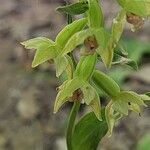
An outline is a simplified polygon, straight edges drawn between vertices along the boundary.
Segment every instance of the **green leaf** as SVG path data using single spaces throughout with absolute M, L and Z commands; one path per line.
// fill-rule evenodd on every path
M 137 150 L 149 150 L 150 142 L 150 133 L 147 133 L 147 134 L 143 136 L 141 140 L 139 141 L 137 146 Z
M 45 47 L 48 47 L 54 44 L 55 43 L 51 40 L 47 38 L 43 37 L 37 37 L 39 38 L 34 38 L 20 43 L 24 46 L 25 46 L 26 49 L 37 49 L 35 50 L 40 49 L 45 49 Z
M 60 90 L 57 95 L 55 102 L 54 109 L 54 113 L 56 113 L 59 109 L 68 99 L 69 98 L 72 96 L 74 91 L 80 88 L 84 85 L 84 82 L 81 80 L 77 78 L 73 78 L 75 79 L 69 80 L 67 81 L 63 83 L 63 84 L 60 88 Z
M 115 101 L 113 104 L 113 109 L 124 115 L 128 115 L 128 103 L 121 101 Z
M 118 0 L 119 4 L 127 11 L 135 14 L 141 16 L 145 17 L 150 16 L 150 1 L 148 0 L 131 0 L 133 1 L 129 0 Z
M 61 30 L 57 36 L 55 41 L 57 45 L 58 45 L 62 48 L 59 48 L 62 50 L 68 41 L 71 37 L 72 36 L 77 32 L 78 32 L 84 28 L 87 22 L 87 19 L 86 18 L 82 18 L 82 19 L 77 20 L 70 24 L 66 26 Z
M 88 9 L 88 4 L 83 2 L 79 2 L 77 3 L 64 6 L 61 6 L 56 9 L 58 11 L 61 13 L 64 13 L 72 15 L 77 15 L 85 13 Z
M 88 0 L 89 8 L 89 10 L 87 12 L 87 16 L 89 24 L 89 27 L 94 28 L 99 28 L 104 26 L 104 20 L 102 10 L 97 0 Z
M 34 57 L 32 64 L 32 67 L 35 67 L 43 63 L 48 60 L 52 59 L 56 57 L 56 52 L 55 45 L 53 46 L 45 47 L 41 47 L 44 49 L 37 49 L 37 50 Z
M 107 124 L 104 118 L 103 121 L 99 121 L 95 116 L 94 113 L 90 113 L 88 114 L 87 114 L 79 121 L 75 127 L 75 128 L 72 139 L 73 149 L 74 150 L 96 150 L 98 145 L 101 140 L 105 135 L 107 132 Z M 103 115 L 103 119 L 104 117 L 104 113 L 102 113 Z
M 61 57 L 59 56 L 54 59 L 54 60 L 56 67 L 56 76 L 58 77 L 65 71 L 68 64 L 68 61 L 66 57 L 64 56 Z
M 132 91 L 122 91 L 122 93 L 121 91 L 119 95 L 118 93 L 118 95 L 115 99 L 115 100 L 119 100 L 125 102 L 136 103 L 134 104 L 142 105 L 146 106 L 141 97 L 141 96 L 136 93 Z
M 91 77 L 92 74 L 96 63 L 97 57 L 97 55 L 95 54 L 92 55 L 84 56 L 81 57 L 79 62 L 76 68 L 74 75 L 76 78 L 76 76 L 80 78 L 81 79 L 86 81 L 87 80 Z
M 125 10 L 121 10 L 118 14 L 117 16 L 113 21 L 112 28 L 112 32 L 111 30 L 112 34 L 112 37 L 115 43 L 119 43 L 118 42 L 120 39 L 121 35 L 122 35 L 126 20 L 126 11 Z

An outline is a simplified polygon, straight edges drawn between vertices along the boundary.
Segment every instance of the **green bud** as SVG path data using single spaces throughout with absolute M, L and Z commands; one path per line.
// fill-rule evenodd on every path
M 117 96 L 120 91 L 120 88 L 116 82 L 111 78 L 102 72 L 97 70 L 95 70 L 93 74 L 92 79 L 94 83 L 97 87 L 101 89 L 105 92 L 111 97 L 113 97 Z
M 76 68 L 76 70 L 74 76 L 76 76 L 84 80 L 88 80 L 91 76 L 93 72 L 95 65 L 97 57 L 97 55 L 95 54 L 92 55 L 84 56 L 81 57 L 79 62 Z

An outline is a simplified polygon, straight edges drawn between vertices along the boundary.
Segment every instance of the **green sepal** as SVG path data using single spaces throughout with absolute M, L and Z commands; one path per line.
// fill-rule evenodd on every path
M 66 57 L 64 56 L 59 56 L 55 58 L 54 61 L 56 68 L 56 77 L 58 77 L 66 70 L 68 63 L 68 61 Z
M 76 68 L 74 75 L 76 77 L 78 77 L 82 80 L 87 81 L 91 76 L 93 72 L 96 62 L 97 58 L 97 54 L 92 54 L 94 55 L 82 56 L 81 56 L 80 60 Z
M 94 35 L 94 30 L 90 29 L 85 29 L 87 30 L 83 30 L 74 34 L 68 41 L 65 46 L 63 52 L 64 55 L 72 51 L 78 46 L 84 43 L 84 40 L 88 37 Z
M 112 37 L 114 41 L 114 43 L 118 43 L 118 42 L 120 39 L 121 35 L 122 35 L 126 20 L 126 11 L 122 9 L 118 14 L 116 18 L 113 19 L 112 27 L 111 31 L 112 33 Z
M 132 91 L 121 91 L 115 98 L 116 102 L 118 100 L 128 103 L 134 103 L 140 105 L 146 106 L 146 105 L 142 99 L 141 96 L 136 93 Z
M 69 80 L 67 81 L 62 84 L 58 93 L 56 97 L 54 108 L 54 113 L 56 113 L 63 104 L 67 101 L 68 101 L 68 100 L 72 95 L 73 97 L 73 92 L 78 89 L 82 87 L 85 83 L 81 80 L 79 78 L 75 78 L 71 80 Z
M 113 108 L 114 110 L 119 112 L 119 113 L 124 115 L 128 115 L 128 103 L 124 102 L 120 100 L 119 101 L 115 101 L 113 104 Z
M 102 120 L 101 113 L 101 105 L 99 96 L 96 90 L 88 83 L 84 85 L 81 89 L 83 93 L 84 97 L 84 102 L 91 107 L 92 110 L 97 118 L 97 119 Z
M 87 12 L 87 16 L 89 24 L 89 27 L 92 28 L 99 28 L 104 26 L 104 19 L 102 10 L 100 4 L 99 6 L 99 2 L 96 0 L 88 0 L 89 8 L 89 10 Z
M 44 48 L 46 49 L 37 49 L 37 50 L 34 57 L 32 64 L 32 67 L 36 67 L 41 64 L 47 61 L 47 60 L 54 59 L 56 56 L 56 52 L 55 45 L 47 47 Z
M 59 44 L 60 48 L 59 52 L 61 52 L 68 41 L 71 37 L 72 36 L 76 33 L 83 29 L 85 26 L 87 22 L 87 19 L 86 18 L 82 18 L 82 19 L 77 20 L 66 26 L 59 32 L 57 36 L 55 41 L 58 46 Z
M 112 135 L 114 124 L 115 126 L 115 121 L 116 121 L 113 115 L 114 111 L 112 107 L 112 103 L 111 102 L 106 106 L 105 110 L 105 114 L 106 120 L 108 127 L 108 133 L 107 133 L 109 137 Z
M 35 67 L 42 63 L 43 63 L 48 60 L 55 58 L 57 54 L 57 51 L 55 46 L 55 42 L 54 42 L 51 40 L 47 38 L 43 37 L 39 37 L 37 38 L 31 39 L 21 43 L 21 44 L 25 46 L 26 49 L 34 49 L 36 50 L 34 58 L 32 63 L 32 67 Z

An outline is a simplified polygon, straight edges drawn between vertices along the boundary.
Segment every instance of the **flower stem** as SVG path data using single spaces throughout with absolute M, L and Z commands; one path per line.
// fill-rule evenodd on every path
M 68 150 L 73 150 L 72 145 L 72 136 L 74 128 L 74 127 L 76 116 L 80 107 L 80 101 L 76 101 L 76 103 L 75 101 L 71 110 L 68 122 L 67 133 L 66 134 L 66 138 L 67 146 Z
M 66 137 L 67 149 L 69 150 L 73 150 L 72 143 L 72 137 L 74 129 L 75 124 L 75 120 L 79 109 L 80 107 L 80 101 L 75 100 L 70 113 L 67 127 Z M 74 57 L 72 53 L 73 52 L 69 53 L 69 55 L 71 58 L 72 59 L 74 68 L 76 68 L 76 64 L 77 65 Z M 67 15 L 67 20 L 68 24 L 72 23 L 72 16 L 68 14 Z

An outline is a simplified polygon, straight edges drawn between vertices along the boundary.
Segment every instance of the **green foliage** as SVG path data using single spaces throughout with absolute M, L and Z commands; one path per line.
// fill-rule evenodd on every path
M 147 134 L 139 141 L 137 146 L 137 150 L 148 150 L 150 145 L 150 133 L 148 134 Z
M 58 11 L 61 13 L 64 13 L 72 15 L 77 15 L 85 13 L 88 9 L 88 4 L 85 2 L 79 2 L 77 3 L 64 6 L 61 6 L 56 9 Z
M 93 113 L 88 113 L 79 121 L 75 127 L 75 128 L 72 141 L 73 145 L 73 150 L 96 150 L 99 143 L 103 137 L 107 132 L 107 124 L 104 117 L 105 117 L 103 112 L 103 121 L 101 121 L 97 120 L 97 119 Z
M 73 35 L 79 31 L 83 29 L 86 24 L 87 20 L 88 19 L 85 18 L 77 20 L 63 28 L 58 34 L 55 41 L 57 42 L 55 43 L 61 47 L 59 48 L 64 48 L 64 47 L 72 35 Z
M 69 80 L 65 82 L 61 85 L 60 90 L 57 95 L 55 102 L 54 109 L 54 113 L 56 113 L 61 106 L 69 99 L 67 98 L 71 98 L 73 96 L 73 92 L 78 89 L 82 87 L 84 85 L 84 81 L 83 81 L 78 78 L 73 78 L 75 79 Z
M 56 76 L 58 77 L 65 74 L 66 78 L 59 87 L 54 106 L 54 114 L 58 111 L 65 102 L 74 102 L 74 106 L 71 112 L 67 132 L 67 144 L 68 150 L 96 150 L 99 142 L 108 131 L 108 135 L 111 135 L 116 122 L 124 116 L 127 116 L 129 111 L 133 111 L 140 114 L 140 106 L 146 106 L 145 101 L 150 101 L 149 92 L 145 94 L 138 94 L 132 91 L 128 91 L 120 90 L 119 84 L 109 76 L 100 71 L 96 70 L 96 65 L 99 60 L 103 62 L 106 68 L 109 68 L 113 65 L 127 65 L 137 71 L 137 63 L 143 52 L 143 49 L 147 50 L 150 46 L 149 44 L 142 43 L 131 40 L 123 42 L 127 44 L 126 50 L 120 41 L 126 22 L 130 23 L 133 27 L 134 30 L 140 29 L 144 23 L 142 17 L 148 17 L 150 14 L 150 0 L 116 0 L 122 8 L 112 22 L 112 26 L 110 31 L 107 31 L 104 22 L 104 18 L 101 6 L 97 0 L 80 0 L 76 3 L 58 7 L 57 11 L 69 15 L 68 24 L 59 32 L 54 41 L 44 37 L 35 38 L 21 43 L 27 49 L 34 49 L 36 50 L 32 66 L 35 67 L 46 61 L 53 60 L 56 68 Z M 88 105 L 93 112 L 87 114 L 74 126 L 75 119 L 80 103 Z M 102 110 L 100 100 L 99 91 L 104 92 L 110 98 L 105 110 Z M 117 70 L 117 81 L 120 81 L 124 75 L 129 72 L 123 68 Z M 73 55 L 73 51 L 78 47 L 80 50 L 80 55 L 79 60 L 76 60 Z M 84 18 L 74 20 L 73 22 L 69 22 L 73 19 L 72 16 L 82 14 L 83 14 Z

